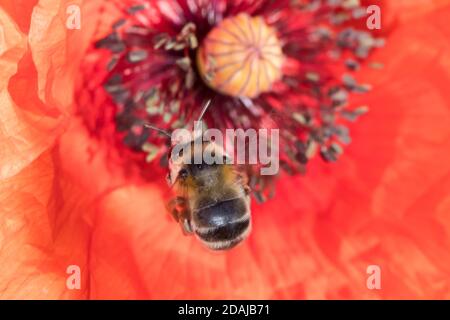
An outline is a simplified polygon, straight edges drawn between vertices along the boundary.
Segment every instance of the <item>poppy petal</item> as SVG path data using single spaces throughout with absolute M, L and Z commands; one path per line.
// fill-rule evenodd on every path
M 384 72 L 365 70 L 361 78 L 376 82 L 376 90 L 353 103 L 363 102 L 372 106 L 372 111 L 353 128 L 354 142 L 340 163 L 331 165 L 318 163 L 311 165 L 306 176 L 293 179 L 284 177 L 280 181 L 275 199 L 262 206 L 254 206 L 254 229 L 248 241 L 230 252 L 219 254 L 208 252 L 195 239 L 183 237 L 174 223 L 169 221 L 159 197 L 146 189 L 126 188 L 105 196 L 100 207 L 101 217 L 98 227 L 103 232 L 95 239 L 96 255 L 103 261 L 92 270 L 95 277 L 117 279 L 113 284 L 98 280 L 94 285 L 97 298 L 205 298 L 449 298 L 449 257 L 445 254 L 450 249 L 447 210 L 449 201 L 448 188 L 450 181 L 449 140 L 449 96 L 444 87 L 450 76 L 445 65 L 449 60 L 448 29 L 444 23 L 450 12 L 448 7 L 416 20 L 414 27 L 406 25 L 393 32 L 386 48 L 372 58 L 385 64 Z M 366 287 L 367 269 L 371 265 L 379 265 L 383 273 L 383 290 L 370 290 Z M 147 212 L 140 210 L 150 207 L 155 209 Z M 116 261 L 117 256 L 125 257 Z
M 58 181 L 58 169 L 51 152 L 45 152 L 18 174 L 13 177 L 0 181 L 0 218 L 2 222 L 0 229 L 0 258 L 1 264 L 0 295 L 1 299 L 74 299 L 87 297 L 87 288 L 88 273 L 82 273 L 87 269 L 88 229 L 85 221 L 71 217 L 73 212 L 89 212 L 89 202 L 84 200 L 81 191 L 69 183 L 62 181 Z M 72 265 L 78 265 L 82 271 L 80 280 L 81 286 L 80 290 L 71 290 L 66 284 L 69 274 L 68 267 Z M 61 228 L 54 228 L 57 224 Z

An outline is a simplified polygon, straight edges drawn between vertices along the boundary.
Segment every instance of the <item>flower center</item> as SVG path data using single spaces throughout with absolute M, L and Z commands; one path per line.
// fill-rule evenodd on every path
M 229 96 L 253 98 L 271 89 L 273 83 L 281 78 L 281 70 L 284 59 L 281 44 L 274 29 L 269 26 L 262 17 L 252 17 L 243 13 L 224 20 L 208 33 L 197 53 L 197 61 L 199 72 L 203 79 L 212 89 Z

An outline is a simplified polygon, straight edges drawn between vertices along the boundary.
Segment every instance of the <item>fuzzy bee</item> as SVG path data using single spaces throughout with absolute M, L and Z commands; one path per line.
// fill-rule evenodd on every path
M 199 149 L 194 147 L 196 137 L 191 140 L 184 142 L 191 145 L 190 151 L 178 155 L 176 160 L 169 156 L 169 172 L 167 176 L 169 186 L 174 187 L 177 196 L 169 202 L 168 206 L 171 213 L 181 226 L 184 234 L 193 234 L 208 248 L 212 250 L 228 250 L 240 243 L 249 235 L 251 227 L 250 192 L 245 174 L 239 170 L 237 166 L 229 164 L 228 157 L 223 148 L 214 142 L 201 140 Z M 224 159 L 218 163 L 207 164 L 201 156 L 201 163 L 195 163 L 196 153 L 204 154 L 205 148 L 217 158 Z M 209 105 L 209 101 L 205 106 L 199 119 L 199 123 Z M 176 144 L 172 140 L 172 145 Z

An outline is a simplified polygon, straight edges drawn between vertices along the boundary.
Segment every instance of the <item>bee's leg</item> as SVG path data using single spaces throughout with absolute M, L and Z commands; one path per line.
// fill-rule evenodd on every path
M 190 221 L 190 211 L 186 199 L 182 197 L 178 197 L 173 199 L 169 202 L 168 206 L 169 211 L 174 218 L 180 225 L 184 234 L 189 234 L 193 232 Z
M 186 219 L 183 219 L 182 223 L 181 221 L 180 224 L 181 226 L 184 234 L 192 234 L 193 232 L 192 226 L 191 225 L 190 220 Z
M 248 176 L 241 172 L 238 172 L 237 175 L 238 180 L 242 183 L 244 190 L 246 196 L 247 196 L 251 193 L 251 189 L 249 185 L 248 184 Z
M 187 206 L 186 199 L 181 197 L 177 197 L 173 199 L 168 202 L 167 207 L 168 210 L 176 221 L 179 222 L 181 215 L 182 212 L 185 206 Z
M 251 193 L 251 189 L 248 185 L 244 185 L 244 191 L 246 196 L 247 196 Z

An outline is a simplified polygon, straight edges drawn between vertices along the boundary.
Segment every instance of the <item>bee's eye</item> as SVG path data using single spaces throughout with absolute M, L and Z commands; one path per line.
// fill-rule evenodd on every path
M 203 165 L 204 164 L 198 164 L 197 167 L 198 170 L 202 170 L 204 168 Z
M 185 179 L 186 179 L 188 175 L 188 171 L 185 169 L 181 169 L 179 172 L 179 174 L 180 178 Z

